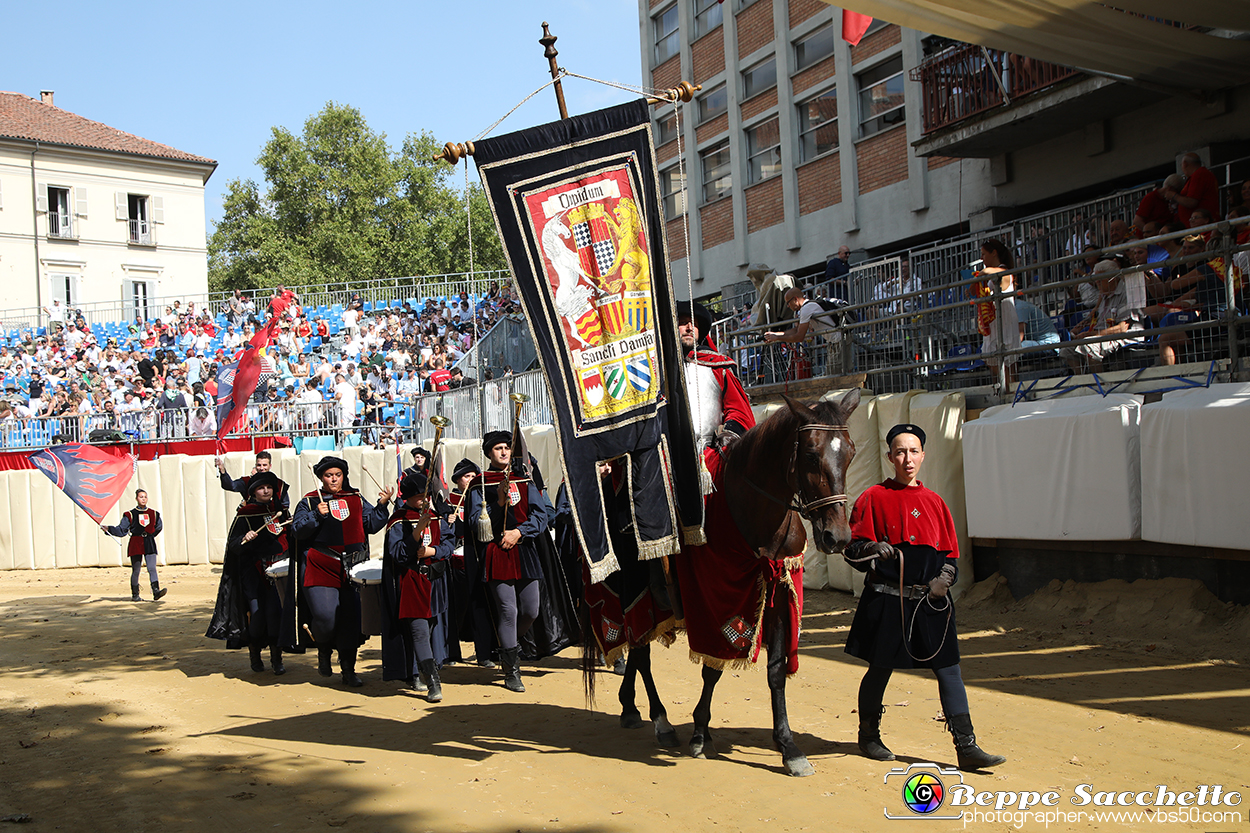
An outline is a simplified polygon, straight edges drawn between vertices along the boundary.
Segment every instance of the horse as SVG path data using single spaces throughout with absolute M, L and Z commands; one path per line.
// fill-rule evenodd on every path
M 861 395 L 855 388 L 835 403 L 820 403 L 812 408 L 786 397 L 786 405 L 729 446 L 722 461 L 720 485 L 735 528 L 756 558 L 783 564 L 787 557 L 802 557 L 807 537 L 800 515 L 811 521 L 817 548 L 828 555 L 842 550 L 851 539 L 846 507 L 845 475 L 855 450 L 846 424 Z M 789 601 L 765 590 L 766 604 L 762 623 L 773 715 L 773 738 L 789 774 L 800 777 L 814 774 L 814 769 L 794 741 L 786 713 L 785 686 L 791 639 Z M 651 670 L 649 640 L 638 644 L 630 640 L 624 676 L 618 694 L 621 728 L 634 729 L 644 725 L 635 702 L 637 676 L 642 676 L 657 744 L 671 748 L 680 744 L 659 697 Z M 705 657 L 702 670 L 703 690 L 694 712 L 694 728 L 689 747 L 694 758 L 714 758 L 717 754 L 710 729 L 711 699 L 726 664 L 711 664 Z M 621 580 L 639 592 L 638 583 L 648 581 L 652 599 L 663 598 L 656 579 L 656 562 L 622 564 Z M 594 695 L 595 642 L 587 637 L 583 666 L 588 699 Z M 720 632 L 722 622 L 692 620 L 687 608 L 685 627 Z M 708 560 L 710 570 L 719 570 L 715 547 L 704 547 L 697 555 Z M 693 582 L 684 582 L 680 597 L 689 598 L 701 589 Z M 785 468 L 776 464 L 778 460 L 789 460 Z
M 823 402 L 811 407 L 785 396 L 785 406 L 733 442 L 724 453 L 718 486 L 733 524 L 708 523 L 709 544 L 691 557 L 683 552 L 682 595 L 686 610 L 686 624 L 693 657 L 698 631 L 719 637 L 726 626 L 720 621 L 699 621 L 691 614 L 696 596 L 714 592 L 704 587 L 690 585 L 691 567 L 704 562 L 702 577 L 734 575 L 750 567 L 739 554 L 743 545 L 758 560 L 772 562 L 745 580 L 763 583 L 763 615 L 755 626 L 763 629 L 762 638 L 753 631 L 748 638 L 761 641 L 767 650 L 767 678 L 771 696 L 774 741 L 789 775 L 801 777 L 813 774 L 815 770 L 796 744 L 789 725 L 785 697 L 786 676 L 797 668 L 797 631 L 799 588 L 794 588 L 785 559 L 802 559 L 807 537 L 800 517 L 810 520 L 817 549 L 829 555 L 841 551 L 850 541 L 845 477 L 855 450 L 846 424 L 861 395 L 855 388 L 836 402 Z M 712 758 L 717 755 L 710 726 L 712 696 L 725 668 L 751 663 L 754 657 L 725 662 L 703 655 L 702 694 L 694 710 L 690 753 L 697 758 Z

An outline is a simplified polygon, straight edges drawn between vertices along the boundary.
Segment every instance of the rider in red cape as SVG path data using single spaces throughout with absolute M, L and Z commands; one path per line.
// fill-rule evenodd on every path
M 276 676 L 285 673 L 281 651 L 296 647 L 295 570 L 273 581 L 265 574 L 268 568 L 289 556 L 289 512 L 282 506 L 279 491 L 284 483 L 271 471 L 262 471 L 248 477 L 245 487 L 246 500 L 240 504 L 228 534 L 222 572 L 214 613 L 205 635 L 210 638 L 224 639 L 229 650 L 248 645 L 252 671 L 264 671 L 261 649 L 268 644 L 272 669 Z
M 678 331 L 685 354 L 685 379 L 697 443 L 710 474 L 714 480 L 719 472 L 721 457 L 717 450 L 743 434 L 755 424 L 748 396 L 736 375 L 736 362 L 710 349 L 711 315 L 700 303 L 684 301 L 678 303 Z
M 705 502 L 706 545 L 686 546 L 676 561 L 691 657 L 717 669 L 747 667 L 757 659 L 763 638 L 762 617 L 765 606 L 780 593 L 789 601 L 790 643 L 787 647 L 787 673 L 796 673 L 798 664 L 797 642 L 802 601 L 802 553 L 781 553 L 774 559 L 761 558 L 745 542 L 720 489 L 722 449 L 756 423 L 747 398 L 733 370 L 733 362 L 710 351 L 694 349 L 705 342 L 712 318 L 699 304 L 679 305 L 678 330 L 687 353 L 686 378 L 697 437 L 714 489 Z
M 383 530 L 389 517 L 388 505 L 394 489 L 380 491 L 377 507 L 368 503 L 349 485 L 347 461 L 327 455 L 314 466 L 314 474 L 322 480 L 322 487 L 303 496 L 294 513 L 293 528 L 300 542 L 303 566 L 300 590 L 309 611 L 311 632 L 318 649 L 318 671 L 323 676 L 331 676 L 331 653 L 337 649 L 344 684 L 356 687 L 364 684 L 355 671 L 357 651 L 362 642 L 359 591 L 350 580 L 348 570 L 369 558 L 367 535 Z
M 441 683 L 434 642 L 443 637 L 434 633 L 437 616 L 448 611 L 448 585 L 446 572 L 455 542 L 451 526 L 438 515 L 427 516 L 427 475 L 419 469 L 406 472 L 400 484 L 400 504 L 388 524 L 383 563 L 382 592 L 382 655 L 384 680 L 404 679 L 414 690 L 420 690 L 415 679 L 418 671 L 429 702 L 442 701 Z
M 891 761 L 896 756 L 883 744 L 880 732 L 884 692 L 894 668 L 929 668 L 934 672 L 947 725 L 953 736 L 960 770 L 976 770 L 1004 763 L 1005 757 L 987 754 L 977 746 L 969 713 L 967 694 L 961 675 L 953 602 L 948 590 L 957 578 L 958 543 L 952 517 L 944 501 L 916 478 L 924 458 L 925 432 L 914 424 L 895 425 L 887 434 L 888 458 L 895 468 L 895 476 L 866 490 L 856 502 L 850 521 L 853 539 L 843 555 L 853 568 L 868 573 L 844 651 L 871 664 L 858 689 L 859 747 L 869 759 Z

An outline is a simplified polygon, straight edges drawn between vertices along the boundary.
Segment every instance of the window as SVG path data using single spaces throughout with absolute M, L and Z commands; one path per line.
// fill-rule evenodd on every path
M 62 306 L 67 309 L 71 308 L 78 299 L 77 286 L 78 276 L 74 274 L 58 273 L 50 273 L 49 280 L 52 300 L 61 300 Z M 72 320 L 72 316 L 67 313 L 67 320 Z
M 660 172 L 660 180 L 665 220 L 672 220 L 686 213 L 684 188 L 685 184 L 681 168 L 674 166 Z
M 726 86 L 722 84 L 702 95 L 698 101 L 699 122 L 703 123 L 726 111 L 728 107 Z
M 151 225 L 149 219 L 149 212 L 148 197 L 130 194 L 127 197 L 127 216 L 129 224 L 129 239 L 130 243 L 142 245 L 152 245 Z
M 695 20 L 694 33 L 696 40 L 722 24 L 723 14 L 722 0 L 695 0 Z
M 749 182 L 753 183 L 761 181 L 781 173 L 781 164 L 779 120 L 775 117 L 746 131 L 749 169 Z
M 70 207 L 70 192 L 68 188 L 47 186 L 48 212 L 48 237 L 69 238 L 74 237 Z
M 800 147 L 801 161 L 808 161 L 820 155 L 839 149 L 836 88 L 798 105 L 799 115 Z
M 661 64 L 678 53 L 680 46 L 679 25 L 679 6 L 675 4 L 653 18 L 653 24 L 655 32 L 655 65 Z
M 738 0 L 738 4 L 737 7 L 739 11 L 743 10 L 756 2 L 756 0 Z
M 156 316 L 157 310 L 149 308 L 152 295 L 152 283 L 146 280 L 130 280 L 125 282 L 125 312 L 130 320 L 142 319 L 149 320 Z
M 833 54 L 835 43 L 835 39 L 832 25 L 823 27 L 794 43 L 795 48 L 796 66 L 798 70 L 804 69 Z
M 705 151 L 700 154 L 702 167 L 703 183 L 703 199 L 704 203 L 713 201 L 727 194 L 732 186 L 732 172 L 730 164 L 730 153 L 728 141 L 723 141 Z
M 657 117 L 656 128 L 656 146 L 662 145 L 676 138 L 677 134 L 677 119 L 675 111 Z
M 776 86 L 776 65 L 775 56 L 742 72 L 744 99 L 748 99 L 759 93 Z
M 902 70 L 902 58 L 900 56 L 857 75 L 857 83 L 860 99 L 860 138 L 873 135 L 905 121 L 904 98 L 904 76 Z

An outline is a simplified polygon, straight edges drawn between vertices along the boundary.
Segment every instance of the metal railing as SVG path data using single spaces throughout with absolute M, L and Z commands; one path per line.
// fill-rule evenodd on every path
M 966 240 L 931 249 L 928 263 L 913 264 L 910 278 L 901 275 L 902 292 L 858 301 L 842 311 L 843 321 L 836 331 L 802 345 L 763 342 L 763 332 L 780 330 L 779 325 L 737 328 L 726 333 L 723 348 L 738 361 L 743 381 L 749 387 L 855 373 L 867 375 L 866 387 L 880 393 L 999 384 L 1000 396 L 1009 394 L 1008 374 L 1025 381 L 1073 375 L 1097 363 L 1101 369 L 1139 369 L 1162 360 L 1166 346 L 1178 353 L 1174 361 L 1203 363 L 1180 372 L 1210 375 L 1217 370 L 1229 377 L 1240 375 L 1248 319 L 1243 286 L 1250 268 L 1249 246 L 1235 246 L 1235 232 L 1245 228 L 1248 218 L 1100 249 L 1100 260 L 1142 245 L 1153 246 L 1195 233 L 1215 235 L 1209 251 L 1172 257 L 1106 276 L 1144 279 L 1144 269 L 1172 268 L 1182 275 L 1203 266 L 1224 281 L 1218 307 L 1209 296 L 1187 307 L 1163 305 L 1147 293 L 1143 309 L 1133 314 L 1139 328 L 1127 333 L 1072 338 L 1066 342 L 1014 347 L 999 346 L 990 355 L 982 355 L 971 286 L 986 281 L 977 271 L 981 255 Z M 1082 285 L 1089 286 L 1092 278 L 1080 268 L 1083 255 L 1077 252 L 1011 269 L 1016 288 L 999 297 L 1027 300 L 1067 331 L 1093 313 L 1081 300 Z M 1108 344 L 1107 357 L 1083 347 Z
M 72 221 L 72 217 L 69 213 L 50 212 L 47 214 L 48 222 L 48 236 L 56 238 L 71 239 L 75 237 Z
M 530 369 L 537 360 L 537 350 L 524 319 L 519 316 L 508 316 L 501 319 L 476 341 L 457 364 L 469 377 L 483 380 L 488 369 L 496 378 L 502 375 L 507 367 L 518 373 Z
M 511 429 L 514 409 L 508 394 L 523 393 L 530 397 L 522 412 L 523 425 L 553 423 L 553 415 L 542 371 L 532 371 L 440 393 L 427 393 L 399 399 L 378 399 L 368 412 L 360 405 L 346 410 L 338 401 L 262 400 L 248 403 L 242 421 L 228 437 L 279 436 L 293 438 L 332 437 L 336 447 L 358 444 L 392 443 L 397 432 L 404 442 L 423 442 L 433 438 L 430 416 L 439 415 L 452 419 L 447 436 L 475 438 L 483 431 Z M 215 411 L 209 406 L 205 419 L 198 418 L 198 408 L 119 410 L 116 406 L 84 414 L 0 419 L 0 448 L 9 451 L 36 449 L 62 442 L 104 443 L 121 442 L 134 443 L 211 439 L 216 436 Z M 386 424 L 388 416 L 396 418 L 393 428 Z
M 151 246 L 154 242 L 151 225 L 147 220 L 141 219 L 128 219 L 129 231 L 129 242 L 133 244 Z
M 1010 105 L 1015 99 L 1082 74 L 1078 70 L 1011 53 L 970 44 L 958 44 L 931 56 L 911 71 L 911 79 L 922 84 L 922 109 L 926 134 L 1003 105 Z

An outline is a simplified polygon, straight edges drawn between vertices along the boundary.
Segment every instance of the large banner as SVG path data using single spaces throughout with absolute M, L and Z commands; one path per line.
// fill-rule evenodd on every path
M 642 559 L 678 552 L 683 531 L 692 542 L 702 537 L 702 507 L 696 455 L 684 385 L 653 154 L 648 104 L 639 101 L 476 143 L 474 158 L 485 186 L 551 394 L 574 522 L 595 582 L 603 579 L 619 566 L 605 526 L 603 492 L 596 462 L 610 460 L 627 472 L 631 486 L 634 531 Z

